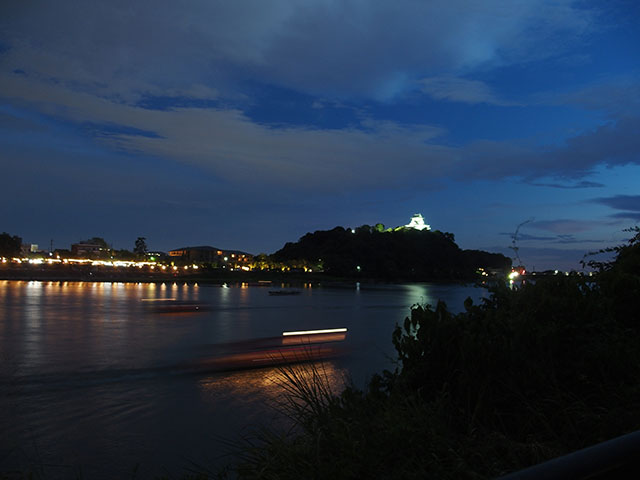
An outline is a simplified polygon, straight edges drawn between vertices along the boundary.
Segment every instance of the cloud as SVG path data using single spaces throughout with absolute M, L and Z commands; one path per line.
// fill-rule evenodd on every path
M 518 178 L 534 184 L 560 188 L 582 188 L 597 187 L 598 183 L 576 180 L 602 165 L 640 164 L 640 118 L 624 118 L 568 139 L 563 146 L 538 147 L 513 141 L 476 141 L 463 146 L 448 145 L 442 140 L 447 132 L 441 127 L 374 120 L 361 114 L 359 122 L 343 129 L 257 124 L 238 108 L 210 107 L 174 107 L 170 109 L 153 109 L 75 90 L 62 84 L 0 72 L 1 91 L 17 105 L 81 127 L 93 135 L 93 139 L 112 149 L 153 156 L 199 167 L 229 181 L 264 184 L 270 182 L 281 188 L 333 191 L 348 188 L 418 186 L 427 179 L 436 180 L 447 176 L 463 180 Z M 536 178 L 560 178 L 563 182 L 537 183 Z M 15 107 L 12 111 L 14 116 L 21 108 Z
M 594 222 L 588 221 L 564 219 L 557 219 L 559 220 L 539 221 L 530 222 L 529 226 L 536 229 L 550 232 L 565 236 L 565 239 L 570 238 L 565 235 L 569 235 L 590 230 L 594 228 Z
M 444 100 L 472 104 L 478 104 L 480 103 L 503 106 L 513 106 L 518 104 L 498 98 L 486 84 L 480 81 L 450 76 L 440 76 L 436 77 L 426 78 L 421 81 L 423 92 L 437 100 Z
M 575 244 L 598 243 L 602 242 L 602 239 L 593 239 L 577 238 L 572 234 L 559 234 L 551 236 L 546 236 L 532 235 L 524 233 L 519 233 L 517 239 L 518 246 L 523 242 L 545 242 L 559 244 Z M 513 238 L 513 233 L 502 232 L 500 235 Z M 550 230 L 544 224 L 542 230 Z M 556 224 L 553 228 L 559 227 Z M 565 220 L 560 222 L 566 222 Z
M 640 195 L 617 195 L 610 197 L 604 197 L 593 199 L 592 201 L 609 207 L 616 210 L 624 210 L 610 215 L 611 218 L 624 219 L 628 219 L 636 221 L 640 221 Z
M 629 210 L 637 212 L 640 212 L 640 195 L 616 195 L 611 197 L 605 197 L 597 198 L 592 200 L 593 202 L 605 205 L 618 210 Z
M 620 219 L 629 219 L 640 222 L 640 212 L 636 211 L 637 212 L 630 211 L 632 212 L 621 212 L 610 215 L 610 217 Z
M 121 103 L 32 79 L 19 79 L 0 75 L 5 94 L 27 100 L 40 111 L 50 116 L 80 125 L 107 148 L 169 159 L 177 163 L 195 166 L 226 180 L 246 185 L 265 185 L 302 191 L 332 191 L 371 186 L 382 187 L 421 185 L 431 176 L 438 178 L 448 172 L 453 159 L 450 148 L 429 143 L 443 133 L 442 129 L 425 125 L 407 125 L 363 119 L 361 126 L 339 130 L 292 126 L 276 128 L 254 123 L 239 110 L 217 108 L 174 108 L 170 110 L 153 110 Z
M 538 236 L 527 234 L 519 233 L 516 241 L 554 241 L 558 238 L 555 236 Z M 501 232 L 500 235 L 509 237 L 509 238 L 513 239 L 514 234 L 512 231 L 511 233 L 505 232 Z
M 625 117 L 618 120 L 601 126 L 591 131 L 567 139 L 565 146 L 551 151 L 547 156 L 547 161 L 556 165 L 568 175 L 580 175 L 586 173 L 597 165 L 618 166 L 633 164 L 640 165 L 640 137 L 637 133 L 640 128 L 640 117 Z
M 546 183 L 530 181 L 526 184 L 533 186 L 537 186 L 553 188 L 564 189 L 573 189 L 596 188 L 601 188 L 605 186 L 604 184 L 596 182 L 586 181 L 582 181 L 569 184 L 551 183 Z
M 569 138 L 561 145 L 535 146 L 524 142 L 479 140 L 471 143 L 460 149 L 460 153 L 464 160 L 461 164 L 460 175 L 466 178 L 492 178 L 519 177 L 530 183 L 541 178 L 556 177 L 564 181 L 578 179 L 592 173 L 597 166 L 609 166 L 640 165 L 640 137 L 637 133 L 640 129 L 640 117 L 627 117 L 609 122 L 594 129 Z M 582 182 L 576 185 L 585 186 L 592 184 Z
M 445 137 L 448 132 L 435 126 L 373 121 L 364 113 L 345 129 L 257 124 L 249 119 L 247 105 L 256 100 L 244 92 L 245 85 L 255 80 L 320 96 L 308 102 L 316 109 L 331 109 L 336 96 L 389 98 L 415 88 L 419 78 L 424 92 L 438 99 L 460 102 L 511 105 L 483 83 L 472 79 L 472 70 L 522 62 L 558 55 L 594 27 L 594 12 L 575 6 L 574 2 L 541 0 L 505 2 L 489 0 L 475 6 L 458 0 L 443 4 L 428 2 L 367 3 L 354 1 L 297 3 L 282 0 L 233 2 L 193 1 L 188 9 L 171 3 L 113 1 L 108 3 L 72 0 L 64 2 L 23 2 L 19 6 L 6 2 L 0 8 L 0 44 L 8 46 L 0 52 L 0 96 L 17 108 L 28 109 L 88 130 L 94 140 L 109 148 L 159 157 L 205 169 L 224 179 L 258 183 L 273 182 L 278 188 L 338 189 L 372 186 L 418 185 L 422 181 L 450 176 L 460 179 L 546 178 L 563 177 L 563 181 L 545 186 L 559 186 L 588 174 L 595 166 L 638 163 L 640 118 L 628 116 L 570 139 L 562 146 L 533 146 L 525 142 L 480 140 L 464 145 L 452 145 Z M 163 110 L 150 108 L 156 98 L 178 99 Z M 584 181 L 565 188 L 585 188 L 597 185 Z
M 539 102 L 552 104 L 573 105 L 592 110 L 602 111 L 615 118 L 637 116 L 640 105 L 640 77 L 632 75 L 602 79 L 577 89 L 571 92 L 547 94 L 539 97 Z
M 416 79 L 443 74 L 457 74 L 488 65 L 516 64 L 560 54 L 594 28 L 594 12 L 577 6 L 575 0 L 524 0 L 509 2 L 490 0 L 471 5 L 468 1 L 430 2 L 401 1 L 393 2 L 329 1 L 305 2 L 247 0 L 239 2 L 200 0 L 190 2 L 188 8 L 177 3 L 140 0 L 133 3 L 120 0 L 109 2 L 74 0 L 54 3 L 42 0 L 22 3 L 4 2 L 0 8 L 0 42 L 7 46 L 0 61 L 6 71 L 21 70 L 27 74 L 129 102 L 143 94 L 161 94 L 169 89 L 176 95 L 194 94 L 208 97 L 236 90 L 238 78 L 258 78 L 264 82 L 317 95 L 389 98 L 413 88 Z

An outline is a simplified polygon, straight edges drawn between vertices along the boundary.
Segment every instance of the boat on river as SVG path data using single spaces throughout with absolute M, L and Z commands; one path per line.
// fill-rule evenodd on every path
M 198 366 L 203 369 L 220 371 L 227 370 L 259 368 L 269 366 L 282 365 L 328 359 L 343 355 L 346 351 L 345 341 L 347 336 L 347 327 L 330 329 L 283 332 L 281 336 L 265 338 L 215 345 L 212 349 L 213 354 L 201 359 Z
M 302 291 L 298 290 L 271 290 L 267 293 L 272 296 L 281 296 L 296 295 L 300 295 Z
M 210 309 L 209 305 L 198 301 L 180 300 L 173 298 L 161 298 L 159 299 L 153 298 L 151 299 L 141 299 L 146 309 L 154 313 L 170 314 L 185 313 L 194 313 L 206 311 Z

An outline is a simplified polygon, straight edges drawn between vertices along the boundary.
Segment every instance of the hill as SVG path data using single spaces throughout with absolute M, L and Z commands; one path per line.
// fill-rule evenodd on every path
M 391 280 L 453 280 L 471 278 L 479 268 L 505 270 L 511 268 L 511 260 L 503 255 L 476 250 L 462 250 L 455 242 L 453 234 L 444 232 L 403 228 L 392 231 L 364 225 L 353 230 L 337 227 L 331 230 L 308 233 L 294 243 L 290 242 L 271 256 L 274 260 L 280 262 L 303 262 L 324 270 L 327 274 L 345 277 L 358 277 Z

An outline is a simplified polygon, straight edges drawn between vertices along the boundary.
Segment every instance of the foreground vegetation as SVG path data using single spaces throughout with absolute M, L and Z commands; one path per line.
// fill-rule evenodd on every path
M 513 289 L 498 285 L 487 300 L 476 306 L 468 299 L 463 312 L 454 316 L 441 301 L 435 306 L 414 306 L 408 319 L 393 332 L 393 341 L 398 353 L 398 369 L 374 376 L 363 392 L 351 386 L 338 396 L 333 396 L 316 370 L 304 376 L 294 369 L 286 370 L 288 396 L 285 410 L 297 427 L 289 434 L 264 431 L 240 447 L 233 472 L 243 478 L 490 478 L 556 457 L 640 428 L 640 230 L 628 245 L 616 249 L 616 261 L 602 264 L 595 280 L 576 276 L 555 276 Z

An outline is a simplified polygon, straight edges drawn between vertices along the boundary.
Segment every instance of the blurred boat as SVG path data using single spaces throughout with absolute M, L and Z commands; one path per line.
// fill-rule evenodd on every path
M 178 300 L 174 298 L 162 298 L 160 299 L 142 299 L 143 303 L 148 310 L 154 313 L 165 313 L 169 314 L 174 313 L 190 313 L 207 311 L 211 308 L 208 304 L 204 304 L 200 302 L 194 301 Z
M 210 370 L 224 370 L 245 369 L 321 360 L 332 358 L 342 355 L 347 351 L 344 342 L 347 336 L 347 328 L 289 332 L 283 332 L 282 336 L 229 343 L 215 346 L 214 354 L 201 359 L 198 366 Z
M 269 295 L 276 296 L 297 295 L 301 294 L 301 290 L 272 290 L 268 292 Z

